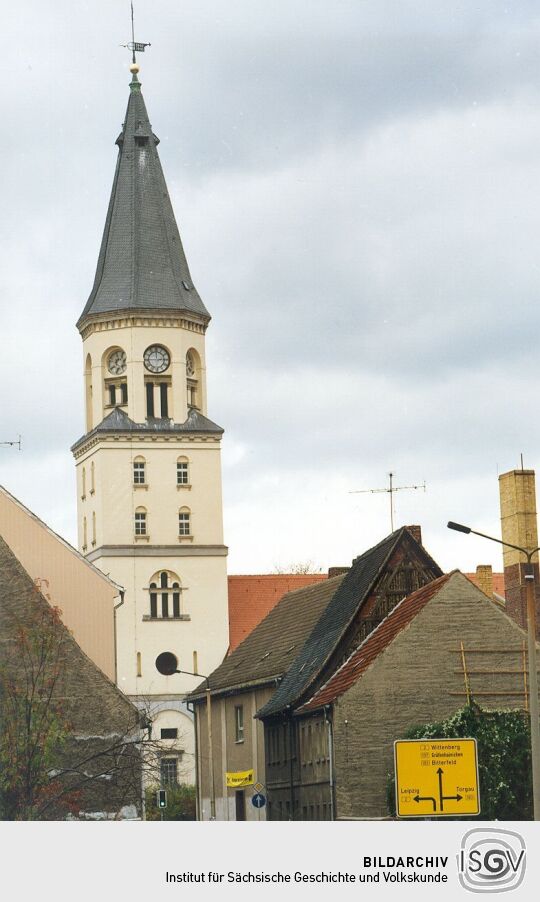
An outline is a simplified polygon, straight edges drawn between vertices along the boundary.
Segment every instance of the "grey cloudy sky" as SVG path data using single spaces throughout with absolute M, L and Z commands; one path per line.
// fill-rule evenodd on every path
M 536 2 L 439 2 L 435 0 L 181 0 L 137 0 L 138 38 L 153 43 L 141 60 L 141 82 L 193 277 L 213 319 L 208 333 L 209 415 L 226 428 L 223 459 L 226 540 L 230 547 L 230 572 L 262 572 L 308 558 L 322 567 L 348 561 L 389 532 L 388 496 L 350 495 L 349 490 L 383 486 L 391 469 L 400 484 L 427 482 L 427 491 L 397 494 L 397 523 L 421 523 L 428 548 L 444 568 L 500 562 L 497 547 L 447 532 L 449 517 L 498 534 L 498 472 L 538 462 L 538 330 L 540 203 L 540 11 Z M 24 452 L 0 448 L 0 481 L 66 538 L 75 542 L 75 485 L 70 446 L 83 430 L 81 341 L 74 327 L 92 284 L 128 92 L 127 52 L 118 46 L 130 38 L 128 0 L 21 0 L 5 9 L 0 70 L 3 104 L 0 324 L 2 330 L 0 440 L 23 435 Z

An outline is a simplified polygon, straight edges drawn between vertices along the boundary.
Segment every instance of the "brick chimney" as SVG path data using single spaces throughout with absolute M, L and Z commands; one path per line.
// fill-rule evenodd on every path
M 501 527 L 501 536 L 504 541 L 529 549 L 537 548 L 538 544 L 535 479 L 535 471 L 522 469 L 508 472 L 499 476 Z M 527 625 L 526 587 L 524 577 L 526 560 L 523 555 L 513 549 L 503 547 L 503 556 L 505 580 L 506 611 L 521 626 L 526 629 Z M 536 592 L 537 626 L 540 606 L 540 585 L 538 561 L 538 555 L 535 556 L 533 565 L 534 569 Z
M 421 525 L 408 525 L 406 528 L 416 541 L 421 545 L 422 544 L 422 540 Z
M 489 598 L 493 598 L 493 574 L 491 565 L 478 565 L 476 568 L 476 584 Z

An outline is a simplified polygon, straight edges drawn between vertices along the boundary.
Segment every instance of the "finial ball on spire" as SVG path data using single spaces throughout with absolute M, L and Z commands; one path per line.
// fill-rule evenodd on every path
M 134 62 L 130 65 L 129 70 L 130 72 L 135 75 L 140 71 L 140 69 L 139 65 L 135 62 Z

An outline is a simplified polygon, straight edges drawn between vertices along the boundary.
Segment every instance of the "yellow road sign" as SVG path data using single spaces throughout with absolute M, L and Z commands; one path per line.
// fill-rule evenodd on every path
M 480 813 L 480 803 L 478 783 L 477 739 L 461 739 L 399 740 L 394 743 L 396 799 L 396 810 L 399 817 L 436 817 L 454 815 L 471 815 Z
M 254 780 L 254 771 L 253 770 L 238 772 L 226 772 L 226 785 L 230 788 L 236 788 L 253 784 Z

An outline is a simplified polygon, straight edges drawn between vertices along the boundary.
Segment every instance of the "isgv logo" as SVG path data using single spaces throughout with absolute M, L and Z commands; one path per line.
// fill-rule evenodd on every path
M 526 864 L 526 849 L 524 839 L 517 833 L 505 830 L 485 829 L 473 829 L 464 835 L 458 857 L 458 865 L 459 879 L 462 887 L 471 892 L 498 893 L 512 890 L 518 887 L 524 879 Z

